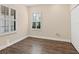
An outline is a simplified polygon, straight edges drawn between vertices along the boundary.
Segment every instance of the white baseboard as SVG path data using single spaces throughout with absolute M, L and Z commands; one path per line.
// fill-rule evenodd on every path
M 45 39 L 54 40 L 61 41 L 70 42 L 70 40 L 62 39 L 53 38 L 49 37 L 39 36 L 28 35 L 26 36 L 25 36 L 13 42 L 8 44 L 1 47 L 0 46 L 0 50 L 1 50 L 10 46 L 26 38 L 29 37 L 41 38 Z
M 69 40 L 67 39 L 62 39 L 58 38 L 48 37 L 40 36 L 28 35 L 28 37 L 33 37 L 46 39 L 59 41 L 70 42 L 70 38 Z
M 72 44 L 77 51 L 79 52 L 79 48 L 73 41 Z
M 1 47 L 0 46 L 0 50 L 1 50 L 10 46 L 24 39 L 28 37 L 29 36 L 25 36 L 13 42 L 8 44 Z
M 46 39 L 52 40 L 61 41 L 70 42 L 70 40 L 62 39 L 53 38 L 49 37 L 39 36 L 38 36 L 29 35 L 25 36 L 19 39 L 18 40 L 8 44 L 1 47 L 0 46 L 0 50 L 1 50 L 10 46 L 26 38 L 29 37 L 41 38 Z M 78 48 L 74 46 L 77 50 L 79 53 L 79 49 Z M 75 44 L 73 43 L 72 43 L 73 45 Z

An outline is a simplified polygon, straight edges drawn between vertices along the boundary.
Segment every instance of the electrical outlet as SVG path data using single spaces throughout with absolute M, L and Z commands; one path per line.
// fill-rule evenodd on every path
M 56 33 L 56 36 L 58 37 L 62 36 L 58 33 Z

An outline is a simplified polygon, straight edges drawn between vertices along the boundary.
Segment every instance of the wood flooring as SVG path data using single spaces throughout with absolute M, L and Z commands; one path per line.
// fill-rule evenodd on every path
M 15 43 L 15 44 L 8 47 L 0 51 L 0 54 L 78 54 L 77 50 L 75 49 L 71 43 L 59 41 L 50 40 L 38 38 L 29 37 L 17 43 Z

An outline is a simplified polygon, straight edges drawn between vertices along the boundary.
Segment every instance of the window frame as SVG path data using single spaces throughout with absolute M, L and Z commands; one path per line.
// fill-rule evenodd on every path
M 32 14 L 32 27 L 31 25 L 32 30 L 41 30 L 41 23 L 42 25 L 41 20 L 42 18 L 41 17 L 41 12 L 37 11 L 33 11 Z M 34 14 L 40 15 L 40 16 L 36 17 L 39 18 L 40 17 L 39 21 L 36 20 L 34 20 Z M 37 23 L 35 24 L 37 25 L 35 26 L 36 28 L 33 28 L 33 22 Z M 40 28 L 37 28 L 38 25 L 37 24 L 39 22 L 40 22 Z
M 12 33 L 16 33 L 16 31 L 17 29 L 13 30 L 13 31 L 11 31 L 11 23 L 10 23 L 12 21 L 12 18 L 11 18 L 11 9 L 15 10 L 15 13 L 16 13 L 16 10 L 12 8 L 9 8 L 10 7 L 4 6 L 5 7 L 9 9 L 8 11 L 4 11 L 4 12 L 8 12 L 9 14 L 8 15 L 3 15 L 3 14 L 1 14 L 2 11 L 1 11 L 1 9 L 0 9 L 0 18 L 1 16 L 4 16 L 4 18 L 2 19 L 3 22 L 5 20 L 5 22 L 8 22 L 9 24 L 8 24 L 9 27 L 7 29 L 5 29 L 6 27 L 4 27 L 4 30 L 7 30 L 8 29 L 7 33 L 6 31 L 3 32 L 2 33 L 0 33 L 0 36 L 7 35 Z M 1 6 L 3 6 L 3 5 L 0 5 L 0 8 L 1 8 Z M 16 22 L 16 19 L 13 20 Z M 15 24 L 15 27 L 16 27 L 16 24 Z M 7 26 L 7 24 L 5 26 Z M 16 17 L 16 15 L 15 16 Z M 1 19 L 0 20 L 1 20 Z

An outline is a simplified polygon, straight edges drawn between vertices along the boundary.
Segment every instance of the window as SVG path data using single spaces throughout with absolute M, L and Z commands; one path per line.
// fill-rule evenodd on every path
M 32 17 L 33 17 L 32 20 L 32 29 L 40 29 L 41 27 L 41 21 L 40 23 L 41 19 L 41 14 L 38 12 L 33 12 Z
M 0 5 L 0 33 L 5 33 L 9 32 L 16 31 L 16 11 L 13 9 L 9 8 L 5 6 Z
M 11 9 L 11 31 L 15 31 L 16 29 L 16 11 L 13 9 Z

